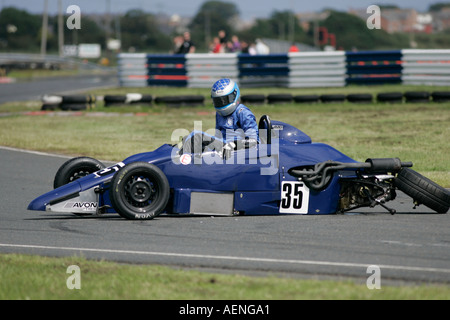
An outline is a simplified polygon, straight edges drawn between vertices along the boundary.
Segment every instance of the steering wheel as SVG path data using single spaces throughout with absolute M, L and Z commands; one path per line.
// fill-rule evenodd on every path
M 260 137 L 261 140 L 265 140 L 263 139 L 266 138 L 266 144 L 271 144 L 271 132 L 272 128 L 271 121 L 268 115 L 263 115 L 260 119 L 258 127 L 259 130 L 266 129 L 267 131 L 267 136 L 265 137 Z

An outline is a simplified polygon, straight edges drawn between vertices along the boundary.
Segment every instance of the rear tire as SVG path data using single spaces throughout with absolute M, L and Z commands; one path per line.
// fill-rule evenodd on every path
M 398 189 L 414 199 L 417 203 L 422 204 L 435 211 L 438 213 L 446 213 L 450 208 L 450 192 L 424 176 L 413 170 L 408 168 L 403 168 L 395 179 L 395 184 Z

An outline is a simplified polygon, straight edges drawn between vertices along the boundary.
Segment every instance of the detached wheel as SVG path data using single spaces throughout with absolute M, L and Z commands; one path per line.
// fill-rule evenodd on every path
M 132 220 L 149 220 L 159 215 L 165 208 L 169 199 L 170 191 L 169 183 L 164 173 L 157 166 L 144 162 L 137 162 L 127 165 L 115 174 L 111 182 L 110 195 L 110 199 L 113 206 L 117 213 L 124 218 Z
M 417 172 L 411 169 L 403 168 L 395 179 L 395 184 L 398 189 L 414 199 L 417 203 L 422 204 L 439 213 L 446 213 L 450 208 L 450 192 L 429 179 L 423 176 Z
M 103 169 L 105 168 L 105 165 L 101 162 L 95 159 L 87 157 L 78 157 L 67 161 L 60 167 L 55 176 L 54 183 L 54 187 L 55 189 L 64 185 L 72 182 L 80 178 Z

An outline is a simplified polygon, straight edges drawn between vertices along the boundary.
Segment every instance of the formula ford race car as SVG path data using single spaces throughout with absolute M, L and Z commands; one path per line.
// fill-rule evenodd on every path
M 396 213 L 385 203 L 396 198 L 396 189 L 400 190 L 412 198 L 415 206 L 422 204 L 439 213 L 446 213 L 450 206 L 450 192 L 411 169 L 412 163 L 402 162 L 397 158 L 368 159 L 364 162 L 357 162 L 330 146 L 320 143 L 313 143 L 308 135 L 288 124 L 271 120 L 265 114 L 259 122 L 260 143 L 252 146 L 244 144 L 240 147 L 209 151 L 194 153 L 184 153 L 182 146 L 165 144 L 153 151 L 134 155 L 110 167 L 106 167 L 97 160 L 86 157 L 72 158 L 60 167 L 54 179 L 54 189 L 29 203 L 29 210 L 75 213 L 79 215 L 99 215 L 114 212 L 127 219 L 151 219 L 161 214 L 240 215 L 264 215 L 305 214 L 312 215 L 341 213 L 363 207 L 373 207 L 379 205 L 391 213 Z

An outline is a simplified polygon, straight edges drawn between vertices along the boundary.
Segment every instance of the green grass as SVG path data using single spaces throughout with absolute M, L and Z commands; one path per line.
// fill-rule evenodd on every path
M 358 281 L 342 280 L 338 281 L 309 279 L 296 279 L 271 275 L 262 277 L 211 273 L 153 265 L 133 265 L 102 261 L 92 261 L 81 257 L 55 258 L 10 254 L 2 254 L 0 258 L 0 300 L 26 300 L 86 300 L 134 300 L 138 299 L 155 300 L 293 300 L 301 299 L 324 300 L 332 299 L 349 300 L 383 299 L 396 300 L 418 299 L 435 300 L 446 300 L 450 295 L 450 287 L 442 285 L 421 285 L 391 286 L 381 283 L 381 290 L 369 290 L 365 284 L 366 278 Z M 72 273 L 67 273 L 67 268 L 73 264 L 80 268 L 81 289 L 69 290 L 66 283 Z

